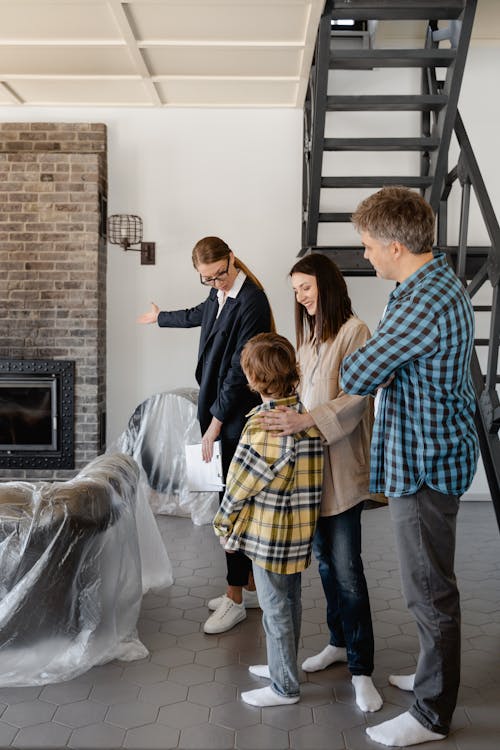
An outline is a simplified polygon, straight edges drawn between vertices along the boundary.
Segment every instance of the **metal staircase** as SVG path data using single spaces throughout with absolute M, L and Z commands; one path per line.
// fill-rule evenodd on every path
M 478 403 L 477 420 L 482 456 L 499 526 L 500 522 L 500 407 L 497 389 L 500 328 L 500 305 L 497 297 L 500 275 L 500 230 L 457 107 L 476 8 L 478 0 L 445 0 L 441 2 L 410 0 L 327 0 L 320 24 L 304 109 L 303 218 L 301 254 L 321 251 L 334 259 L 345 275 L 374 275 L 350 226 L 351 213 L 362 198 L 384 185 L 398 184 L 419 190 L 434 208 L 438 218 L 437 246 L 446 252 L 472 297 L 482 299 L 475 307 L 478 330 L 488 326 L 487 335 L 477 339 L 472 370 Z M 483 247 L 467 245 L 470 199 L 473 191 L 492 245 Z M 453 186 L 461 187 L 461 211 L 458 245 L 448 244 L 448 202 Z M 410 22 L 413 40 L 416 28 L 423 33 L 420 47 L 411 42 L 405 47 L 393 47 L 398 34 L 381 34 L 382 27 L 395 29 L 401 21 Z M 454 131 L 461 152 L 456 166 L 449 171 L 449 149 Z M 385 116 L 383 136 L 375 136 L 372 121 Z M 393 132 L 394 124 L 403 112 L 405 130 L 403 134 Z M 340 136 L 331 132 L 344 117 L 347 131 Z M 391 89 L 376 91 L 383 71 Z M 340 23 L 351 20 L 353 32 L 337 32 Z M 340 75 L 348 76 L 337 85 Z

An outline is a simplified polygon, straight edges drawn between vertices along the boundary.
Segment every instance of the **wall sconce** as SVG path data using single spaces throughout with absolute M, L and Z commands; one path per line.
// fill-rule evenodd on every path
M 155 242 L 142 242 L 143 230 L 143 225 L 142 220 L 138 215 L 116 214 L 108 217 L 108 222 L 107 226 L 108 234 L 108 242 L 122 246 L 125 251 L 130 250 L 136 250 L 141 252 L 141 265 L 155 265 Z M 140 244 L 140 248 L 131 247 L 136 244 Z

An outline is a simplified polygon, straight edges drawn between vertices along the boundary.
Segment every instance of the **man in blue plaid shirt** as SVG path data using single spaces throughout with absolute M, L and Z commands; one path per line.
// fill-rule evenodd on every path
M 474 393 L 469 372 L 474 333 L 473 311 L 470 299 L 442 253 L 433 254 L 435 216 L 430 206 L 418 193 L 402 187 L 386 187 L 364 200 L 351 218 L 360 234 L 366 257 L 379 277 L 399 282 L 390 297 L 382 320 L 369 342 L 344 360 L 342 386 L 347 393 L 366 395 L 381 390 L 371 449 L 371 492 L 386 492 L 394 525 L 404 597 L 417 623 L 420 651 L 415 675 L 389 676 L 389 681 L 398 687 L 414 691 L 415 699 L 409 711 L 366 731 L 372 739 L 386 745 L 406 746 L 446 738 L 456 703 L 460 676 L 460 606 L 454 570 L 456 523 L 459 499 L 471 484 L 477 466 L 478 444 L 474 423 Z

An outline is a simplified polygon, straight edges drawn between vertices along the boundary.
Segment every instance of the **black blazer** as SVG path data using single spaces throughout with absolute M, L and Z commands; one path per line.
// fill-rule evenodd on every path
M 196 373 L 196 379 L 200 387 L 198 402 L 198 416 L 202 434 L 207 430 L 213 415 L 223 423 L 221 437 L 238 439 L 245 422 L 245 414 L 260 402 L 260 397 L 250 391 L 240 364 L 241 351 L 246 342 L 257 333 L 270 331 L 271 322 L 270 306 L 265 294 L 247 276 L 236 298 L 228 297 L 217 319 L 218 304 L 216 288 L 212 288 L 207 299 L 196 307 L 189 309 L 159 313 L 158 326 L 164 327 L 187 328 L 201 326 L 200 340 Z

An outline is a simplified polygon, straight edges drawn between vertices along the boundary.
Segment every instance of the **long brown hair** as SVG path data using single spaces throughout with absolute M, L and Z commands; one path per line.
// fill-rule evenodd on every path
M 193 265 L 197 270 L 199 263 L 213 263 L 222 260 L 228 260 L 231 250 L 227 244 L 221 238 L 213 236 L 208 236 L 199 240 L 195 245 L 192 252 L 192 259 Z M 234 258 L 234 265 L 236 269 L 240 270 L 260 289 L 264 292 L 264 287 L 260 281 L 248 268 L 240 259 L 236 257 L 233 252 Z M 276 331 L 272 310 L 270 310 L 271 320 L 271 331 Z
M 318 292 L 317 306 L 315 315 L 310 316 L 304 306 L 295 300 L 295 322 L 297 349 L 306 341 L 315 341 L 317 345 L 328 340 L 334 339 L 343 324 L 353 315 L 352 306 L 345 280 L 336 264 L 328 257 L 320 253 L 312 253 L 300 259 L 292 268 L 289 275 L 300 273 L 316 277 Z

